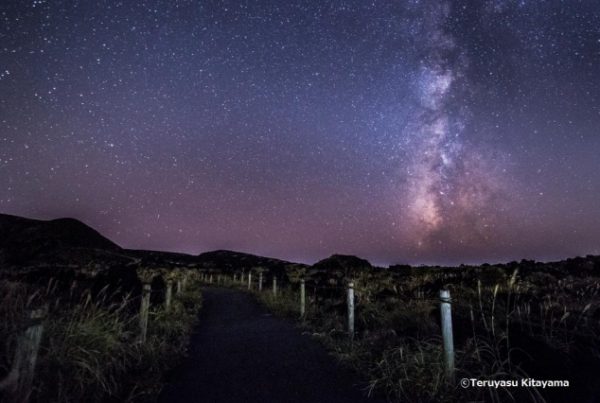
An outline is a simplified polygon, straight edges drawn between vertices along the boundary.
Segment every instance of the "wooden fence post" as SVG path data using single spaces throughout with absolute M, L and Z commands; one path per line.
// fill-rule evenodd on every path
M 262 290 L 263 278 L 263 273 L 261 272 L 259 273 L 258 288 L 259 292 L 263 291 Z
M 173 281 L 170 279 L 168 279 L 166 285 L 165 305 L 167 311 L 170 310 L 172 298 L 172 291 Z
M 46 317 L 48 309 L 47 304 L 41 308 L 30 311 L 29 316 L 30 321 L 24 333 L 19 337 L 14 359 L 11 370 L 5 379 L 0 382 L 0 391 L 5 391 L 4 396 L 9 402 L 28 403 L 32 390 L 36 364 L 39 348 L 42 338 L 44 327 L 43 321 Z
M 140 331 L 141 329 L 140 339 L 141 343 L 145 343 L 147 335 L 148 318 L 150 303 L 151 285 L 146 282 L 143 286 L 141 303 L 140 312 Z
M 182 283 L 181 278 L 177 278 L 177 282 L 176 285 L 177 285 L 176 289 L 176 293 L 179 294 L 182 292 Z
M 350 339 L 353 340 L 354 336 L 354 312 L 355 308 L 354 293 L 354 283 L 350 282 L 348 285 L 347 295 L 348 315 L 348 331 Z
M 306 280 L 302 279 L 300 285 L 300 313 L 301 317 L 304 317 L 305 313 L 305 303 L 306 299 L 305 294 L 305 281 Z
M 273 296 L 277 296 L 277 280 L 276 276 L 273 276 L 272 284 L 272 288 Z
M 454 349 L 451 310 L 451 299 L 449 290 L 442 289 L 440 292 L 440 300 L 441 322 L 443 340 L 444 360 L 446 376 L 450 382 L 454 382 Z
M 209 284 L 212 284 L 213 282 L 213 275 L 211 272 L 209 279 Z
M 247 286 L 248 290 L 251 290 L 252 280 L 252 274 L 250 271 L 248 274 L 248 282 Z

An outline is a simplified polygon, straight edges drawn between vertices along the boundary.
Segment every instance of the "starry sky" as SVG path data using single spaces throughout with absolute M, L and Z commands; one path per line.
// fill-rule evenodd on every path
M 80 219 L 124 247 L 199 253 L 215 249 L 231 249 L 310 263 L 335 253 L 356 254 L 378 264 L 403 263 L 453 264 L 531 259 L 547 260 L 600 252 L 600 3 L 596 0 L 486 0 L 476 1 L 422 0 L 285 0 L 7 1 L 0 2 L 0 212 L 42 219 L 70 216 Z

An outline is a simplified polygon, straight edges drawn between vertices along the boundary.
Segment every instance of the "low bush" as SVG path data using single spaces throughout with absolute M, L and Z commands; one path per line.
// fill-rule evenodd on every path
M 0 302 L 0 339 L 8 341 L 0 349 L 0 380 L 8 374 L 15 354 L 16 340 L 22 328 L 27 310 L 35 306 L 48 306 L 48 312 L 38 358 L 31 401 L 36 402 L 77 402 L 126 401 L 135 402 L 152 401 L 161 390 L 163 373 L 185 354 L 190 333 L 201 305 L 201 295 L 198 288 L 192 287 L 175 297 L 168 312 L 161 306 L 151 308 L 146 342 L 142 344 L 139 339 L 140 332 L 138 311 L 140 303 L 140 298 L 120 293 L 109 294 L 106 289 L 94 296 L 86 290 L 79 295 L 57 295 L 51 286 L 41 290 L 25 284 L 10 282 L 0 282 L 0 295 L 4 296 Z

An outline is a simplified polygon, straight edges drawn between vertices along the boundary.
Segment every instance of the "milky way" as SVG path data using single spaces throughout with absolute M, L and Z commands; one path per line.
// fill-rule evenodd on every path
M 37 1 L 0 3 L 0 212 L 44 219 L 73 215 L 125 247 L 194 252 L 224 248 L 308 262 L 336 253 L 358 254 L 377 263 L 460 263 L 534 258 L 549 259 L 600 252 L 600 179 L 600 12 L 596 1 L 358 1 L 181 1 L 91 2 Z
M 406 167 L 406 183 L 403 218 L 410 223 L 412 241 L 421 249 L 448 247 L 448 242 L 453 247 L 487 242 L 493 229 L 492 209 L 496 207 L 493 199 L 504 193 L 504 202 L 509 202 L 508 188 L 504 188 L 503 178 L 487 149 L 466 144 L 462 137 L 468 115 L 465 105 L 454 111 L 450 105 L 456 99 L 460 99 L 460 90 L 469 85 L 467 74 L 468 59 L 455 39 L 444 27 L 450 16 L 451 3 L 433 1 L 429 2 L 418 2 L 416 6 L 422 15 L 422 24 L 417 34 L 422 40 L 421 46 L 423 57 L 417 72 L 417 91 L 419 106 L 411 123 L 402 135 L 407 139 L 411 157 Z M 454 237 L 446 237 L 446 231 L 454 232 Z

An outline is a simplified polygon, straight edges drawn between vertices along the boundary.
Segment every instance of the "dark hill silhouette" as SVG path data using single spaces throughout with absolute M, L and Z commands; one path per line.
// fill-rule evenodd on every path
M 351 278 L 357 273 L 372 270 L 373 266 L 368 261 L 355 256 L 335 254 L 325 259 L 323 259 L 313 265 L 308 269 L 307 276 L 314 281 L 318 283 L 328 282 L 332 275 L 339 279 L 344 279 Z
M 81 221 L 71 218 L 63 218 L 51 220 L 39 220 L 4 214 L 0 214 L 0 264 L 22 266 L 29 265 L 76 264 L 80 265 L 92 261 L 96 263 L 100 262 L 113 266 L 130 262 L 134 260 L 145 266 L 180 266 L 214 268 L 226 271 L 242 268 L 261 267 L 270 270 L 282 271 L 291 262 L 234 251 L 219 250 L 203 253 L 197 256 L 172 252 L 124 249 Z
M 76 282 L 81 287 L 97 291 L 107 285 L 111 285 L 113 290 L 119 288 L 130 291 L 140 287 L 133 264 L 137 261 L 118 245 L 103 236 L 97 231 L 80 221 L 70 218 L 63 218 L 44 221 L 3 214 L 0 214 L 0 273 L 3 277 L 17 279 L 32 283 L 46 284 L 51 279 L 63 292 Z
M 88 262 L 92 258 L 96 260 L 106 254 L 112 254 L 121 252 L 122 248 L 99 233 L 99 232 L 78 220 L 70 218 L 63 218 L 45 221 L 19 217 L 0 213 L 0 263 L 7 265 L 26 265 L 44 263 L 81 263 L 82 259 Z
M 231 272 L 243 269 L 261 267 L 270 272 L 280 275 L 285 271 L 287 266 L 295 264 L 294 263 L 278 259 L 253 255 L 247 253 L 224 250 L 217 250 L 203 253 L 198 256 L 199 261 L 204 267 L 213 268 L 227 272 Z
M 197 256 L 172 252 L 124 249 L 81 221 L 71 218 L 63 218 L 51 220 L 39 220 L 4 214 L 0 214 L 0 264 L 4 269 L 12 267 L 19 269 L 23 268 L 34 269 L 37 274 L 42 270 L 56 271 L 58 267 L 69 267 L 75 270 L 82 267 L 98 269 L 123 267 L 133 263 L 145 267 L 169 267 L 180 266 L 192 268 L 209 268 L 232 272 L 236 270 L 261 267 L 268 271 L 280 274 L 284 272 L 286 267 L 292 263 L 282 260 L 233 251 L 221 250 L 203 253 Z
M 363 270 L 369 270 L 373 268 L 368 260 L 362 259 L 358 257 L 349 255 L 332 255 L 325 259 L 319 261 L 312 266 L 313 269 L 318 270 L 332 270 L 348 272 L 348 271 Z
M 232 273 L 236 271 L 261 268 L 269 273 L 281 276 L 285 273 L 290 277 L 297 278 L 304 275 L 315 276 L 333 271 L 339 276 L 350 276 L 361 271 L 378 270 L 366 260 L 355 256 L 335 254 L 310 266 L 294 263 L 288 261 L 240 252 L 224 250 L 206 252 L 196 256 L 182 253 L 124 249 L 81 221 L 71 218 L 63 218 L 51 220 L 37 220 L 0 213 L 0 270 L 29 268 L 37 271 L 65 267 L 77 271 L 83 268 L 98 270 L 109 268 L 117 269 L 129 266 L 158 267 L 187 267 L 191 269 L 214 269 L 215 271 Z M 430 270 L 436 271 L 445 269 L 480 272 L 485 271 L 488 275 L 494 271 L 501 272 L 512 271 L 518 267 L 521 275 L 543 271 L 555 275 L 561 275 L 567 272 L 572 275 L 585 276 L 600 269 L 600 257 L 587 255 L 556 262 L 544 263 L 524 260 L 506 264 L 470 266 L 462 265 L 458 268 L 434 266 L 414 267 L 403 265 L 390 266 L 390 271 L 399 276 Z
M 71 218 L 63 218 L 45 221 L 26 218 L 4 214 L 0 214 L 0 231 L 3 235 L 0 241 L 0 248 L 26 248 L 37 247 L 41 248 L 72 247 L 78 247 L 115 250 L 121 249 L 118 245 L 103 236 L 99 232 L 78 220 Z
M 199 261 L 197 256 L 182 253 L 162 251 L 143 250 L 125 249 L 124 252 L 128 255 L 140 259 L 140 264 L 147 267 L 182 266 L 193 268 L 199 266 Z

